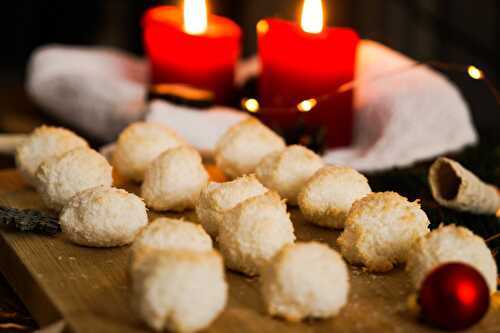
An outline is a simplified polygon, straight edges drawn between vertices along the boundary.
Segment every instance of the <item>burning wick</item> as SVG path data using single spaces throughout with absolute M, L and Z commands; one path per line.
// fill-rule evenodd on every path
M 301 27 L 305 32 L 313 34 L 318 34 L 322 32 L 324 25 L 324 17 L 322 4 L 322 0 L 305 0 L 303 6 L 301 21 Z
M 184 30 L 187 34 L 194 35 L 199 35 L 203 34 L 207 31 L 208 25 L 208 17 L 206 0 L 184 0 Z

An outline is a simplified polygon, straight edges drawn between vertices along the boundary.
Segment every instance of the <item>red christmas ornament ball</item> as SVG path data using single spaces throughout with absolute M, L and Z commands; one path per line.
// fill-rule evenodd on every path
M 481 273 L 471 266 L 461 263 L 449 263 L 438 267 L 429 274 L 424 281 L 420 290 L 418 300 L 421 310 L 421 315 L 424 320 L 430 324 L 438 328 L 448 330 L 462 330 L 470 327 L 480 321 L 489 309 L 490 301 L 490 292 L 487 283 Z

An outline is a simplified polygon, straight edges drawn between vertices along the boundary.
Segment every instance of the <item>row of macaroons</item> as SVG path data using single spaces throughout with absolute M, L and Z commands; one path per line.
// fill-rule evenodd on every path
M 256 208 L 254 221 L 260 213 L 264 222 L 270 219 L 283 223 L 264 223 L 260 231 L 275 229 L 274 237 L 282 236 L 282 240 L 268 245 L 274 250 L 266 249 L 265 241 L 259 249 L 269 258 L 284 244 L 295 239 L 286 205 L 281 200 L 279 193 L 290 203 L 298 203 L 307 220 L 323 226 L 343 228 L 354 201 L 367 197 L 356 211 L 363 213 L 344 232 L 351 237 L 344 237 L 345 256 L 352 261 L 360 261 L 373 270 L 386 270 L 391 268 L 393 263 L 401 262 L 401 253 L 391 254 L 377 260 L 370 258 L 370 250 L 363 260 L 363 251 L 350 251 L 357 239 L 368 240 L 363 235 L 365 222 L 375 214 L 382 214 L 382 221 L 396 220 L 386 228 L 401 225 L 411 231 L 403 233 L 407 239 L 401 239 L 401 243 L 407 243 L 427 231 L 428 219 L 417 204 L 413 204 L 394 193 L 368 195 L 371 191 L 366 178 L 353 169 L 333 166 L 324 166 L 322 159 L 312 151 L 300 146 L 285 147 L 281 138 L 257 120 L 251 118 L 231 127 L 218 143 L 215 158 L 219 167 L 230 177 L 238 177 L 240 173 L 255 172 L 256 176 L 242 176 L 230 182 L 218 183 L 209 182 L 209 178 L 198 152 L 184 143 L 173 131 L 159 124 L 135 123 L 126 128 L 119 137 L 111 162 L 120 174 L 138 180 L 142 178 L 141 196 L 149 208 L 159 211 L 180 211 L 196 208 L 200 222 L 210 235 L 234 243 L 227 234 L 236 230 L 224 230 L 233 224 L 227 222 L 231 217 L 227 212 L 244 201 L 255 202 Z M 59 211 L 65 206 L 62 216 L 73 207 L 78 206 L 83 199 L 77 194 L 99 186 L 112 187 L 112 168 L 101 155 L 87 147 L 84 140 L 64 129 L 43 127 L 36 130 L 25 143 L 18 148 L 17 157 L 19 168 L 36 186 L 48 207 Z M 104 238 L 96 234 L 94 240 L 85 239 L 80 242 L 90 246 L 110 246 L 123 245 L 124 241 L 106 234 Z M 238 269 L 250 275 L 257 273 L 257 264 Z M 406 212 L 412 222 L 405 225 L 396 216 Z M 97 222 L 86 221 L 81 225 L 90 227 Z M 77 243 L 77 234 L 73 232 L 72 238 Z M 390 210 L 379 211 L 389 204 Z M 357 234 L 349 234 L 349 230 L 357 230 Z M 132 234 L 124 239 L 130 241 Z M 242 237 L 249 237 L 242 231 Z M 367 229 L 377 224 L 369 224 Z
M 181 211 L 195 207 L 200 222 L 210 235 L 226 241 L 221 243 L 232 244 L 235 230 L 224 230 L 233 224 L 226 221 L 232 217 L 228 212 L 241 203 L 256 196 L 256 211 L 249 214 L 269 214 L 276 220 L 283 219 L 283 224 L 268 223 L 260 230 L 275 228 L 282 237 L 281 244 L 266 245 L 265 239 L 258 249 L 269 257 L 276 252 L 265 248 L 279 247 L 295 237 L 285 206 L 275 192 L 266 193 L 269 189 L 278 193 L 292 204 L 297 202 L 306 220 L 322 226 L 345 229 L 338 242 L 345 258 L 352 263 L 365 265 L 371 271 L 388 271 L 396 264 L 404 262 L 409 247 L 416 238 L 428 232 L 429 221 L 417 202 L 413 203 L 395 193 L 372 193 L 366 177 L 351 168 L 323 165 L 321 158 L 311 151 L 301 146 L 285 147 L 282 139 L 256 119 L 250 118 L 230 128 L 219 141 L 215 157 L 217 164 L 229 178 L 253 172 L 258 176 L 243 176 L 227 183 L 210 183 L 199 154 L 191 148 L 172 130 L 159 124 L 135 123 L 124 130 L 118 139 L 112 163 L 121 175 L 138 180 L 143 179 L 141 194 L 147 206 L 155 210 L 168 210 Z M 41 127 L 35 131 L 25 143 L 19 147 L 16 155 L 19 167 L 28 181 L 33 180 L 48 206 L 54 209 L 61 209 L 79 192 L 97 186 L 111 187 L 111 168 L 101 155 L 87 147 L 86 142 L 68 130 L 57 128 Z M 115 246 L 130 242 L 134 235 L 115 239 L 104 233 L 105 237 L 80 241 L 90 246 Z M 256 273 L 258 264 L 239 267 L 231 261 L 228 249 L 227 265 L 251 275 Z M 263 208 L 259 207 L 259 195 L 264 195 L 262 201 L 268 205 Z M 92 220 L 82 224 L 92 226 Z M 241 230 L 243 239 L 247 235 Z
M 153 222 L 141 232 L 131 247 L 130 274 L 132 283 L 133 297 L 132 303 L 135 309 L 149 326 L 157 330 L 166 329 L 177 332 L 191 332 L 206 328 L 221 314 L 226 305 L 228 288 L 224 274 L 224 266 L 222 258 L 213 248 L 213 241 L 200 225 L 180 220 L 161 218 Z M 291 242 L 283 246 L 270 260 L 263 264 L 261 271 L 260 289 L 267 311 L 270 315 L 280 316 L 292 321 L 298 321 L 307 317 L 324 318 L 336 315 L 347 302 L 349 290 L 349 276 L 347 267 L 341 256 L 326 245 L 315 242 L 303 243 L 295 243 Z
M 151 223 L 147 228 L 143 229 L 132 246 L 129 270 L 132 284 L 132 303 L 136 311 L 149 326 L 157 331 L 165 329 L 176 332 L 191 332 L 207 328 L 224 310 L 228 295 L 228 287 L 224 273 L 224 261 L 227 265 L 226 254 L 222 249 L 222 257 L 213 248 L 213 241 L 200 225 L 185 221 L 165 218 L 160 218 Z M 269 259 L 260 262 L 259 273 L 260 291 L 267 313 L 291 321 L 298 321 L 308 318 L 324 319 L 337 316 L 349 301 L 350 285 L 349 270 L 341 255 L 327 245 L 314 241 L 310 242 L 289 242 L 284 245 Z M 429 273 L 440 265 L 450 262 L 462 262 L 473 266 L 484 275 L 488 274 L 488 282 L 491 288 L 491 277 L 496 277 L 496 267 L 489 261 L 491 257 L 481 238 L 474 235 L 467 229 L 450 225 L 433 231 L 415 241 L 408 251 L 407 270 L 417 289 Z M 239 259 L 243 261 L 253 260 L 250 255 L 261 255 L 255 253 L 241 253 Z M 457 253 L 460 248 L 464 251 L 461 255 Z
M 363 264 L 371 271 L 388 271 L 394 264 L 406 262 L 412 244 L 423 243 L 438 249 L 439 256 L 426 256 L 427 251 L 416 251 L 412 276 L 418 285 L 429 270 L 440 263 L 448 261 L 464 261 L 472 264 L 482 272 L 493 291 L 496 286 L 496 267 L 491 254 L 481 239 L 462 229 L 452 229 L 428 244 L 424 241 L 415 242 L 428 232 L 428 219 L 417 203 L 412 203 L 395 193 L 371 193 L 365 177 L 351 169 L 331 166 L 323 167 L 321 159 L 303 147 L 292 146 L 261 154 L 261 161 L 255 162 L 255 151 L 262 151 L 265 144 L 262 138 L 274 138 L 274 133 L 255 120 L 249 120 L 230 129 L 219 143 L 216 156 L 217 165 L 230 177 L 238 177 L 238 173 L 255 172 L 262 183 L 286 197 L 291 202 L 298 202 L 307 219 L 320 225 L 346 228 L 338 241 L 344 257 L 353 264 Z M 148 205 L 155 209 L 185 210 L 196 206 L 200 221 L 210 234 L 217 236 L 226 266 L 249 275 L 257 275 L 282 248 L 294 242 L 294 231 L 284 203 L 278 194 L 268 190 L 253 176 L 245 176 L 228 183 L 209 183 L 198 153 L 180 143 L 175 149 L 158 150 L 159 156 L 143 166 L 144 171 L 142 193 L 152 192 Z M 61 216 L 61 224 L 66 235 L 76 243 L 89 246 L 117 246 L 132 243 L 137 233 L 148 223 L 144 205 L 139 198 L 122 190 L 111 189 L 111 170 L 97 153 L 82 145 L 65 153 L 53 153 L 51 157 L 41 162 L 35 173 L 35 182 L 49 206 L 56 209 L 66 205 Z M 65 129 L 41 128 L 18 150 L 17 161 L 24 175 L 36 160 L 69 146 L 72 141 L 82 143 Z M 138 123 L 125 130 L 118 141 L 113 161 L 115 168 L 134 165 L 133 154 L 124 155 L 127 151 L 141 155 L 134 163 L 143 161 L 146 150 L 151 158 L 156 136 L 147 137 L 158 125 Z M 269 312 L 291 318 L 322 315 L 306 310 L 302 315 L 290 313 L 281 305 L 269 306 Z M 242 140 L 257 148 L 251 150 L 241 144 Z M 467 245 L 468 252 L 455 251 Z M 95 173 L 100 176 L 85 177 L 89 174 Z M 154 197 L 161 199 L 157 207 Z M 53 138 L 55 131 L 62 138 Z M 32 159 L 26 152 L 34 152 Z M 253 159 L 244 159 L 253 153 Z M 174 197 L 184 192 L 184 197 Z M 167 200 L 169 193 L 175 196 Z M 101 187 L 92 188 L 89 184 Z

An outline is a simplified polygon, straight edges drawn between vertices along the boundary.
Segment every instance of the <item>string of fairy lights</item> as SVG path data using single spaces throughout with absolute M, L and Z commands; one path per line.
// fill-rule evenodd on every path
M 417 62 L 406 67 L 395 70 L 367 79 L 354 80 L 344 84 L 331 93 L 309 98 L 302 101 L 296 105 L 291 107 L 262 107 L 256 98 L 244 98 L 241 102 L 241 108 L 250 113 L 279 112 L 299 112 L 306 113 L 314 110 L 317 105 L 322 102 L 328 100 L 336 95 L 341 94 L 354 89 L 361 84 L 371 83 L 388 78 L 393 76 L 398 75 L 422 66 L 429 66 L 441 70 L 448 71 L 461 72 L 467 75 L 470 79 L 483 81 L 496 100 L 498 106 L 500 106 L 500 93 L 491 80 L 489 79 L 484 71 L 473 65 L 465 65 L 444 63 L 435 61 L 430 61 L 426 62 Z

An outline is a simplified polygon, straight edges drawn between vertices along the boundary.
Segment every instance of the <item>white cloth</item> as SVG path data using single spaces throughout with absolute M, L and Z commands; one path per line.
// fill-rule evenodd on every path
M 467 105 L 457 88 L 442 75 L 426 66 L 413 67 L 414 61 L 393 50 L 372 41 L 363 41 L 358 51 L 357 66 L 357 79 L 359 83 L 355 93 L 355 137 L 352 147 L 328 151 L 324 157 L 326 161 L 351 166 L 360 170 L 376 170 L 407 166 L 419 161 L 435 157 L 453 151 L 457 151 L 469 145 L 476 143 L 478 139 Z
M 167 102 L 157 100 L 150 103 L 146 121 L 162 123 L 174 129 L 204 155 L 210 155 L 212 152 L 218 140 L 226 131 L 230 127 L 236 124 L 246 118 L 246 114 L 229 108 L 221 107 L 215 107 L 208 110 L 198 110 L 182 106 L 178 106 Z
M 355 105 L 355 116 L 356 122 L 354 142 L 350 147 L 328 150 L 324 156 L 327 163 L 346 165 L 365 171 L 379 170 L 409 165 L 420 160 L 427 159 L 476 143 L 477 138 L 467 106 L 456 87 L 440 74 L 424 66 L 413 67 L 414 61 L 376 42 L 362 41 L 359 47 L 356 72 Z M 120 53 L 108 50 L 49 47 L 35 53 L 30 65 L 28 88 L 30 95 L 46 109 L 76 126 L 105 139 L 112 139 L 125 124 L 140 117 L 145 108 L 144 101 L 147 78 L 147 67 L 144 62 Z M 246 115 L 235 110 L 219 107 L 201 111 L 160 101 L 154 101 L 147 107 L 146 120 L 163 123 L 175 129 L 195 147 L 205 154 L 211 153 L 218 139 L 229 127 L 243 119 Z M 251 75 L 257 75 L 260 70 L 255 58 L 239 67 L 237 73 L 238 84 Z
M 146 85 L 149 80 L 148 76 L 149 70 L 146 62 L 117 50 L 99 47 L 75 47 L 55 45 L 49 45 L 36 50 L 29 61 L 28 69 L 27 90 L 32 99 L 42 108 L 65 123 L 99 139 L 109 141 L 114 140 L 118 134 L 127 124 L 140 118 L 143 114 L 145 106 Z

